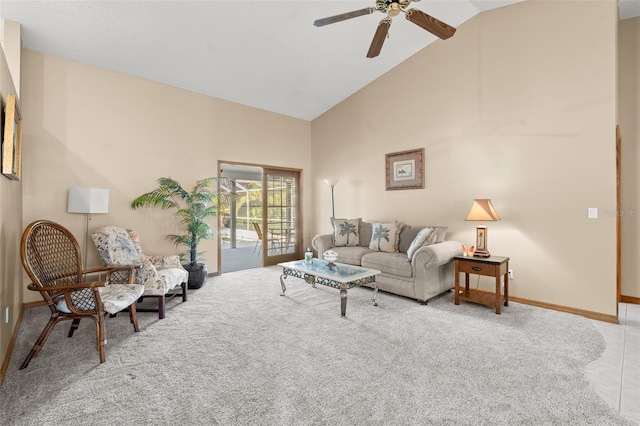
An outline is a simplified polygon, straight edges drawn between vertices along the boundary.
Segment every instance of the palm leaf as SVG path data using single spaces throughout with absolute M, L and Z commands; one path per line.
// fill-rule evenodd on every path
M 238 195 L 227 191 L 212 190 L 213 186 L 218 182 L 218 178 L 210 177 L 197 181 L 191 191 L 186 191 L 178 181 L 169 177 L 162 177 L 157 180 L 158 184 L 157 188 L 138 197 L 132 201 L 131 206 L 134 210 L 143 207 L 158 207 L 162 209 L 173 209 L 183 228 L 184 234 L 180 235 L 171 234 L 166 236 L 167 240 L 178 246 L 183 245 L 188 248 L 188 252 L 182 253 L 180 257 L 187 257 L 192 265 L 197 263 L 202 252 L 197 251 L 197 245 L 204 239 L 212 239 L 217 233 L 204 219 L 217 217 L 220 205 L 228 205 L 232 199 Z M 227 178 L 220 178 L 229 187 Z

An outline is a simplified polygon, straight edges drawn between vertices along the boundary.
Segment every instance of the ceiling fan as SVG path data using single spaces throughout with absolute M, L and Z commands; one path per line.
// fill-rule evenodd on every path
M 454 35 L 456 29 L 449 25 L 417 9 L 407 9 L 412 2 L 416 2 L 421 0 L 376 0 L 375 7 L 370 7 L 349 12 L 325 18 L 314 21 L 314 26 L 319 27 L 357 17 L 370 14 L 377 11 L 387 14 L 385 18 L 381 20 L 375 33 L 367 55 L 368 58 L 373 58 L 379 55 L 383 44 L 388 33 L 392 19 L 401 13 L 405 13 L 406 19 L 437 36 L 442 39 L 447 39 Z

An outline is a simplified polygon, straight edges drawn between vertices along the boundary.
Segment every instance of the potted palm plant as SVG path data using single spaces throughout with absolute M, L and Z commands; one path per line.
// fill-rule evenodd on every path
M 231 193 L 213 190 L 212 186 L 218 179 L 211 177 L 197 181 L 195 185 L 190 192 L 184 189 L 178 181 L 169 177 L 162 177 L 158 179 L 158 188 L 141 195 L 132 201 L 131 206 L 134 210 L 143 207 L 157 207 L 167 210 L 174 210 L 182 225 L 182 235 L 167 235 L 166 238 L 177 246 L 185 246 L 188 250 L 180 255 L 183 262 L 188 258 L 188 263 L 183 265 L 189 273 L 188 288 L 193 289 L 200 288 L 206 281 L 208 273 L 206 264 L 202 262 L 201 252 L 198 251 L 198 244 L 205 239 L 213 239 L 217 233 L 205 219 L 217 217 L 218 203 L 222 204 L 228 202 Z

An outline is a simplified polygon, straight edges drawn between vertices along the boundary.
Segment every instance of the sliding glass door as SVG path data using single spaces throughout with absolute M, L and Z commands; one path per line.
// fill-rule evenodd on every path
M 264 239 L 263 262 L 264 266 L 274 265 L 281 262 L 299 259 L 302 255 L 300 227 L 300 207 L 299 186 L 300 172 L 296 171 L 263 168 L 263 208 L 262 227 L 265 231 Z
M 302 258 L 301 239 L 300 169 L 280 169 L 274 166 L 268 167 L 262 165 L 220 161 L 218 164 L 221 181 L 219 190 L 237 194 L 229 205 L 220 205 L 219 240 L 219 258 L 220 272 L 229 272 L 256 267 L 273 265 L 283 261 L 293 260 Z

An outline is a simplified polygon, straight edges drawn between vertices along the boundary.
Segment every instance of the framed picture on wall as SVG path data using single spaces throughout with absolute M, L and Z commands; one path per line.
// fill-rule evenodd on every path
M 386 190 L 421 189 L 425 188 L 424 169 L 424 148 L 419 149 L 404 151 L 386 154 Z
M 7 94 L 7 98 L 4 113 L 3 120 L 2 155 L 2 174 L 12 180 L 19 180 L 21 169 L 21 119 L 15 96 L 14 94 Z

